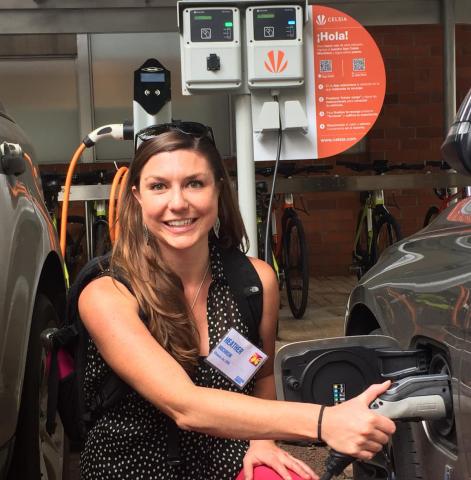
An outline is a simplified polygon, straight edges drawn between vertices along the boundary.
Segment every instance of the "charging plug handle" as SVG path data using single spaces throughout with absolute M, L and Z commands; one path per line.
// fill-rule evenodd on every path
M 407 377 L 392 384 L 388 390 L 371 403 L 370 408 L 379 414 L 384 415 L 394 420 L 408 421 L 436 420 L 445 418 L 452 414 L 452 400 L 448 375 L 437 374 L 435 375 L 430 375 Z

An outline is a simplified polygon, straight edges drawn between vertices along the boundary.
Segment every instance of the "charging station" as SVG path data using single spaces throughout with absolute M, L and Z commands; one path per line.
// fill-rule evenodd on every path
M 171 121 L 171 82 L 170 72 L 157 59 L 148 59 L 145 63 L 134 72 L 133 124 L 134 134 L 146 127 L 162 123 L 167 123 Z
M 301 100 L 304 96 L 299 86 L 304 85 L 303 30 L 307 15 L 307 0 L 286 1 L 274 0 L 247 1 L 209 0 L 205 1 L 181 0 L 177 3 L 180 38 L 182 89 L 184 95 L 225 91 L 231 94 L 233 99 L 236 136 L 239 205 L 250 242 L 249 255 L 257 256 L 257 241 L 254 157 L 254 122 L 253 105 L 256 97 L 262 95 L 260 105 L 261 115 L 257 112 L 255 116 L 258 131 L 277 130 L 280 124 L 280 112 L 279 103 L 273 101 L 273 89 L 295 87 L 299 92 L 294 104 L 288 103 L 288 110 L 301 115 L 301 120 L 292 124 L 293 128 L 307 128 Z
M 182 15 L 183 26 L 181 46 L 182 70 L 182 92 L 186 94 L 209 90 L 233 90 L 241 86 L 242 82 L 240 27 L 240 15 L 238 7 L 227 8 L 204 6 L 194 8 L 184 8 Z
M 246 9 L 247 80 L 249 88 L 281 88 L 298 86 L 304 83 L 303 60 L 304 56 L 303 41 L 303 12 L 301 7 L 296 5 L 276 5 L 278 6 L 250 7 Z
M 69 166 L 65 188 L 58 194 L 58 200 L 63 202 L 61 230 L 60 235 L 61 249 L 65 255 L 67 214 L 69 201 L 82 201 L 85 205 L 85 221 L 87 244 L 87 260 L 92 259 L 93 243 L 93 238 L 91 226 L 95 219 L 93 204 L 96 203 L 101 211 L 106 212 L 105 201 L 110 199 L 111 186 L 106 184 L 88 185 L 67 185 L 71 179 L 82 150 L 92 147 L 98 142 L 106 138 L 111 138 L 115 140 L 133 140 L 136 148 L 139 144 L 136 134 L 144 128 L 154 125 L 171 122 L 172 118 L 170 72 L 157 60 L 152 58 L 145 61 L 134 73 L 133 121 L 101 126 L 88 134 L 77 149 Z M 122 167 L 125 171 L 127 167 Z

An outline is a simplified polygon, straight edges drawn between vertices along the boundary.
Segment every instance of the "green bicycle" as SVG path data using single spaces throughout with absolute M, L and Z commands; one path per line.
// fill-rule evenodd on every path
M 390 213 L 385 204 L 383 189 L 378 189 L 372 191 L 362 192 L 360 198 L 362 206 L 357 219 L 353 247 L 351 269 L 359 279 L 375 264 L 385 249 L 402 238 L 400 226 L 394 216 Z M 420 170 L 424 168 L 424 164 L 406 164 L 388 165 L 388 161 L 375 161 L 371 163 L 360 163 L 345 161 L 337 161 L 337 165 L 346 167 L 357 172 L 372 171 L 379 175 L 392 170 Z

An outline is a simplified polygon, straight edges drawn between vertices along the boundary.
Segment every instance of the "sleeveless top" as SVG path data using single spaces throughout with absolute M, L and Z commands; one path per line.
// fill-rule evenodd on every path
M 248 447 L 247 441 L 220 438 L 196 432 L 179 430 L 181 464 L 172 466 L 167 463 L 167 422 L 164 414 L 132 389 L 117 405 L 104 412 L 89 432 L 81 457 L 81 480 L 113 479 L 152 480 L 233 480 L 242 468 L 242 461 Z M 244 336 L 248 336 L 248 323 L 242 319 L 225 277 L 219 253 L 215 245 L 210 245 L 210 261 L 212 280 L 209 289 L 207 303 L 207 315 L 210 352 L 232 326 Z M 87 361 L 84 379 L 85 399 L 88 403 L 110 369 L 99 353 L 94 343 L 90 339 L 87 351 Z M 241 392 L 234 384 L 201 358 L 192 379 L 196 385 L 236 392 Z M 241 393 L 253 394 L 254 383 L 252 379 Z

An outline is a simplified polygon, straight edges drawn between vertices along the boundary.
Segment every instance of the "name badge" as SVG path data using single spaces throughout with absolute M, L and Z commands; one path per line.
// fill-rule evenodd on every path
M 206 362 L 218 370 L 238 387 L 242 390 L 250 380 L 261 367 L 266 360 L 268 356 L 232 327 L 229 331 L 209 354 L 206 358 Z

